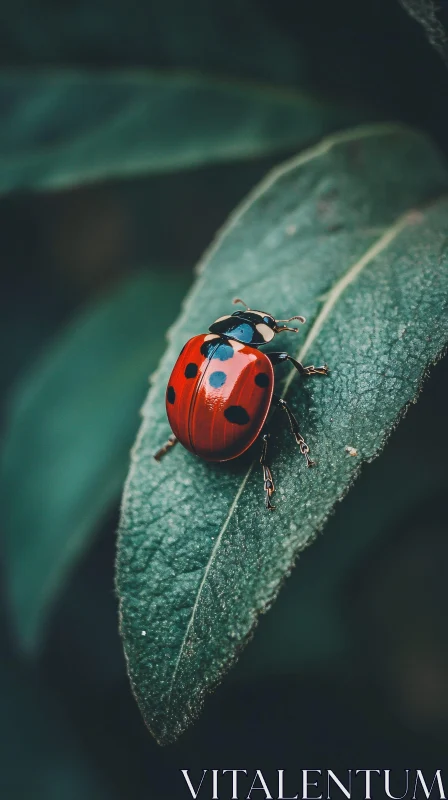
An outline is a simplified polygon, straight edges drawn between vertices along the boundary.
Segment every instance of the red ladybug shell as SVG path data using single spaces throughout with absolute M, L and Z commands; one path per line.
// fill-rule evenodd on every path
M 174 434 L 187 449 L 208 461 L 225 461 L 236 457 L 243 453 L 256 439 L 264 423 L 270 407 L 273 392 L 274 376 L 272 364 L 265 354 L 252 347 L 211 334 L 201 334 L 190 339 L 182 350 L 171 374 L 166 393 L 166 406 L 168 418 Z

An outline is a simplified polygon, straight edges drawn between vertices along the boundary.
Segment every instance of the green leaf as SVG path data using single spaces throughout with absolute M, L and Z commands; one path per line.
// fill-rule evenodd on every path
M 90 181 L 191 168 L 204 164 L 250 158 L 302 145 L 340 126 L 359 119 L 360 112 L 349 111 L 304 94 L 209 79 L 193 74 L 161 74 L 141 71 L 127 72 L 33 71 L 0 73 L 0 102 L 3 110 L 0 134 L 0 193 L 21 188 L 54 189 Z
M 83 551 L 101 519 L 119 493 L 126 473 L 130 447 L 138 426 L 138 415 L 149 373 L 154 368 L 163 349 L 165 329 L 176 314 L 189 277 L 179 276 L 169 284 L 167 280 L 153 275 L 140 275 L 122 284 L 108 297 L 85 310 L 62 332 L 59 338 L 25 376 L 10 399 L 10 410 L 0 459 L 0 494 L 5 570 L 11 608 L 19 637 L 24 647 L 34 647 L 38 640 L 49 608 L 73 564 Z
M 398 0 L 401 4 L 415 20 L 421 24 L 431 45 L 435 48 L 442 57 L 444 61 L 448 64 L 448 36 L 442 20 L 442 15 L 447 13 L 440 5 L 432 0 Z
M 197 714 L 203 698 L 233 662 L 252 631 L 259 614 L 270 606 L 301 548 L 311 541 L 356 477 L 362 463 L 376 457 L 408 404 L 417 396 L 427 367 L 442 355 L 448 336 L 446 305 L 447 290 L 448 172 L 439 155 L 422 135 L 394 125 L 361 128 L 329 138 L 273 172 L 237 210 L 201 265 L 201 276 L 171 334 L 169 346 L 149 395 L 124 494 L 118 551 L 117 580 L 121 609 L 121 629 L 133 689 L 147 724 L 160 743 L 174 740 Z M 299 348 L 291 334 L 282 336 L 274 349 L 289 349 L 305 363 L 329 363 L 331 375 L 300 380 L 295 372 L 288 373 L 281 388 L 297 416 L 318 466 L 308 471 L 284 419 L 275 419 L 271 463 L 277 487 L 277 510 L 272 515 L 265 512 L 258 446 L 248 457 L 221 464 L 205 463 L 178 446 L 157 464 L 152 455 L 169 434 L 164 407 L 165 385 L 182 344 L 190 337 L 206 330 L 211 321 L 230 310 L 233 296 L 242 296 L 251 307 L 265 309 L 282 318 L 301 312 L 309 319 Z M 424 470 L 424 436 L 414 446 Z M 348 456 L 346 446 L 357 448 L 357 457 Z
M 410 409 L 405 418 L 393 433 L 382 456 L 365 467 L 355 485 L 327 523 L 324 536 L 318 538 L 313 546 L 305 550 L 270 613 L 261 618 L 258 631 L 231 676 L 236 680 L 293 674 L 306 669 L 315 670 L 326 664 L 334 671 L 339 666 L 342 670 L 349 659 L 350 635 L 344 606 L 347 584 L 363 570 L 366 560 L 382 546 L 386 560 L 390 540 L 401 526 L 409 527 L 411 518 L 418 519 L 424 506 L 428 529 L 436 523 L 439 509 L 433 499 L 446 493 L 446 453 L 448 449 L 448 429 L 446 409 L 446 398 L 448 390 L 448 359 L 444 358 L 434 369 L 417 404 Z M 424 430 L 424 471 L 421 459 L 415 457 L 415 445 Z

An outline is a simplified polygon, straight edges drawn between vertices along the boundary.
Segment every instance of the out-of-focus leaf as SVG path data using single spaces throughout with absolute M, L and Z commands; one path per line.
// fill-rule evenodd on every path
M 220 679 L 252 632 L 258 616 L 275 597 L 299 550 L 309 543 L 358 474 L 361 464 L 376 457 L 409 403 L 417 397 L 427 367 L 439 358 L 448 341 L 448 250 L 448 170 L 439 155 L 422 135 L 396 125 L 360 128 L 327 139 L 276 170 L 243 202 L 203 261 L 201 277 L 171 335 L 168 349 L 149 395 L 124 494 L 118 551 L 117 582 L 121 606 L 121 628 L 132 685 L 146 722 L 161 743 L 175 739 L 198 712 L 204 694 Z M 168 376 L 184 342 L 231 308 L 231 299 L 235 295 L 282 318 L 301 312 L 309 319 L 305 341 L 295 354 L 302 362 L 330 365 L 330 377 L 301 380 L 291 371 L 283 386 L 319 466 L 308 471 L 287 426 L 278 426 L 280 449 L 274 446 L 270 458 L 278 490 L 275 514 L 264 510 L 261 469 L 255 457 L 217 465 L 203 462 L 179 446 L 159 464 L 152 455 L 168 434 L 164 398 Z M 283 335 L 274 350 L 297 347 Z M 356 457 L 348 456 L 347 446 L 356 449 Z
M 27 798 L 38 800 L 114 800 L 115 794 L 111 786 L 104 786 L 99 775 L 95 773 L 52 695 L 32 675 L 13 664 L 7 664 L 3 655 L 0 674 L 0 795 L 9 800 L 23 800 Z
M 121 0 L 71 0 L 56 5 L 52 0 L 43 0 L 38 4 L 25 0 L 19 4 L 10 3 L 3 9 L 0 39 L 0 63 L 5 65 L 40 66 L 65 66 L 120 68 L 137 66 L 192 69 L 283 84 L 297 82 L 304 72 L 301 53 L 293 36 L 278 28 L 257 0 L 228 0 L 224 3 L 205 0 L 153 0 L 149 3 Z
M 304 94 L 228 82 L 221 82 L 190 74 L 160 74 L 148 72 L 108 73 L 65 71 L 21 72 L 0 73 L 0 102 L 2 109 L 2 125 L 0 131 L 0 192 L 21 188 L 58 188 L 101 179 L 156 173 L 194 167 L 204 164 L 249 158 L 302 145 L 342 125 L 360 119 L 360 114 Z
M 437 3 L 432 0 L 398 0 L 401 4 L 415 20 L 421 24 L 431 45 L 437 50 L 448 65 L 448 39 L 447 32 L 441 18 L 442 13 L 446 14 L 446 9 L 442 10 L 442 3 Z
M 102 516 L 119 493 L 126 471 L 130 447 L 138 425 L 138 415 L 149 373 L 153 370 L 163 349 L 165 331 L 176 313 L 190 276 L 178 275 L 172 281 L 150 274 L 133 278 L 120 286 L 107 298 L 84 311 L 63 331 L 59 338 L 24 377 L 10 399 L 10 411 L 3 442 L 0 467 L 0 494 L 6 577 L 11 607 L 19 638 L 25 647 L 32 647 L 38 639 L 49 607 L 73 563 L 82 553 Z

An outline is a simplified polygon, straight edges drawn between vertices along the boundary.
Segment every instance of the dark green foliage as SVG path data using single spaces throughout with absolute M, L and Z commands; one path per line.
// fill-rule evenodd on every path
M 26 3 L 26 16 L 23 3 L 10 4 L 4 15 L 6 19 L 2 31 L 1 63 L 6 65 L 47 66 L 86 66 L 95 68 L 134 67 L 148 66 L 167 69 L 193 69 L 212 74 L 230 75 L 283 84 L 300 83 L 305 70 L 301 53 L 292 36 L 288 36 L 256 0 L 228 0 L 224 3 L 201 0 L 190 0 L 187 6 L 183 0 L 154 0 L 149 4 L 133 0 L 95 0 L 94 4 L 86 0 L 70 0 L 61 4 L 48 0 L 37 3 Z
M 0 73 L 0 103 L 3 109 L 0 136 L 0 193 L 23 188 L 40 189 L 51 188 L 56 189 L 101 179 L 165 172 L 207 164 L 251 158 L 300 146 L 330 130 L 360 119 L 360 113 L 305 94 L 215 80 L 189 73 L 169 74 L 141 71 L 100 74 L 92 71 L 43 71 L 27 73 Z
M 196 715 L 205 691 L 217 682 L 251 632 L 259 613 L 267 609 L 300 549 L 311 540 L 358 473 L 361 463 L 376 456 L 408 404 L 417 396 L 426 368 L 440 357 L 447 344 L 448 328 L 446 315 L 448 172 L 440 157 L 420 134 L 386 126 L 361 129 L 330 138 L 275 171 L 254 191 L 234 215 L 201 265 L 201 275 L 178 323 L 171 332 L 169 347 L 148 397 L 124 495 L 118 556 L 118 588 L 120 593 L 122 629 L 131 680 L 147 724 L 160 742 L 172 741 Z M 278 487 L 276 514 L 267 514 L 263 506 L 261 474 L 254 451 L 250 460 L 216 466 L 204 463 L 179 447 L 158 464 L 152 456 L 168 432 L 163 401 L 168 374 L 184 342 L 230 308 L 232 297 L 243 295 L 251 307 L 266 310 L 282 318 L 301 312 L 309 319 L 308 335 L 301 347 L 288 340 L 302 362 L 330 364 L 331 376 L 304 383 L 292 372 L 284 383 L 283 394 L 288 394 L 319 467 L 308 472 L 288 430 L 280 432 L 272 461 Z M 218 297 L 215 290 L 218 275 L 226 274 L 226 285 Z
M 188 280 L 179 276 L 170 294 L 158 276 L 148 274 L 128 280 L 102 302 L 78 315 L 17 387 L 10 401 L 10 411 L 0 467 L 0 497 L 4 516 L 3 539 L 6 557 L 6 577 L 12 610 L 19 636 L 24 646 L 29 648 L 36 644 L 47 611 L 73 563 L 85 549 L 90 537 L 118 494 L 126 473 L 129 452 L 138 424 L 138 413 L 148 375 L 155 367 L 163 349 L 166 325 L 177 311 Z
M 355 124 L 388 119 L 423 131 L 448 155 L 448 76 L 441 55 L 447 60 L 448 3 L 429 0 L 323 1 L 258 0 L 129 0 L 21 0 L 3 5 L 0 35 L 0 229 L 2 246 L 1 337 L 2 443 L 0 478 L 3 589 L 0 622 L 0 794 L 9 800 L 170 798 L 185 794 L 178 768 L 258 764 L 274 769 L 302 764 L 444 763 L 448 726 L 448 644 L 445 631 L 446 535 L 447 363 L 444 359 L 380 458 L 366 467 L 343 503 L 334 505 L 356 477 L 360 464 L 376 456 L 446 342 L 447 173 L 445 163 L 425 136 L 393 124 L 340 135 L 315 149 L 321 137 Z M 283 418 L 275 419 L 270 458 L 278 487 L 275 514 L 265 515 L 257 448 L 238 462 L 214 466 L 199 462 L 178 447 L 161 466 L 151 456 L 169 432 L 163 409 L 164 382 L 181 343 L 228 309 L 233 294 L 280 314 L 305 313 L 309 318 L 300 338 L 286 337 L 277 344 L 309 360 L 328 359 L 332 374 L 304 382 L 281 366 L 278 373 L 319 465 L 308 473 Z M 118 576 L 129 671 L 145 719 L 160 741 L 173 740 L 197 713 L 204 695 L 221 677 L 275 596 L 297 553 L 336 509 L 314 546 L 305 550 L 280 596 L 238 664 L 179 743 L 162 751 L 147 734 L 129 687 L 118 629 L 113 573 L 118 504 L 145 393 L 197 260 L 232 209 L 285 152 L 295 158 L 250 196 L 201 263 L 206 267 L 175 328 L 149 398 L 123 505 Z

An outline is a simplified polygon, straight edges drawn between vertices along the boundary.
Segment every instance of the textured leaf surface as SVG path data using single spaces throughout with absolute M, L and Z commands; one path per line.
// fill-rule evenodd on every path
M 110 296 L 82 313 L 74 320 L 23 379 L 11 398 L 0 463 L 0 490 L 6 578 L 18 636 L 26 647 L 32 646 L 39 637 L 48 608 L 69 569 L 85 547 L 97 524 L 118 494 L 126 473 L 130 447 L 138 426 L 138 415 L 149 373 L 155 366 L 163 349 L 165 327 L 177 312 L 189 278 L 179 277 L 174 288 L 158 277 L 141 275 L 123 284 Z
M 236 212 L 202 263 L 202 274 L 170 336 L 170 343 L 149 395 L 124 494 L 118 553 L 117 582 L 121 605 L 121 628 L 132 685 L 146 722 L 161 743 L 175 739 L 197 713 L 204 695 L 222 676 L 253 629 L 258 615 L 270 605 L 299 550 L 311 540 L 356 476 L 361 463 L 376 456 L 407 405 L 416 397 L 425 371 L 443 352 L 448 335 L 447 298 L 448 172 L 438 154 L 422 135 L 396 126 L 372 126 L 330 138 L 272 173 Z M 229 310 L 233 296 L 242 296 L 251 307 L 267 309 L 281 318 L 302 312 L 308 320 L 300 347 L 292 334 L 276 339 L 274 350 L 288 348 L 305 363 L 329 363 L 331 376 L 302 380 L 286 371 L 281 391 L 288 397 L 318 465 L 308 471 L 283 419 L 275 418 L 271 463 L 277 485 L 277 511 L 265 513 L 257 446 L 246 458 L 219 465 L 206 464 L 178 446 L 159 464 L 152 455 L 169 433 L 164 408 L 165 384 L 182 344 L 192 335 L 206 330 L 211 321 Z M 357 448 L 357 458 L 348 457 L 346 446 Z M 415 442 L 416 455 L 423 453 L 423 441 Z
M 0 73 L 0 101 L 2 108 L 2 124 L 0 132 L 0 192 L 18 188 L 56 188 L 88 181 L 194 167 L 202 164 L 252 157 L 300 145 L 355 119 L 355 115 L 306 95 L 216 81 L 189 74 L 166 75 L 148 72 L 100 73 L 64 70 L 56 72 L 45 71 Z
M 448 390 L 448 358 L 446 357 L 432 371 L 417 404 L 411 408 L 391 437 L 381 457 L 365 467 L 352 489 L 325 526 L 325 534 L 303 553 L 270 612 L 261 619 L 256 635 L 229 677 L 237 681 L 264 676 L 294 675 L 306 669 L 320 670 L 325 663 L 335 668 L 338 663 L 343 667 L 351 657 L 352 642 L 346 613 L 347 588 L 355 576 L 362 574 L 366 563 L 380 549 L 382 542 L 387 559 L 389 541 L 401 526 L 409 530 L 412 520 L 421 520 L 421 511 L 424 506 L 428 530 L 438 517 L 438 505 L 433 499 L 446 493 L 446 453 L 448 449 L 448 429 L 446 425 L 446 398 Z M 424 437 L 424 470 L 414 443 Z

